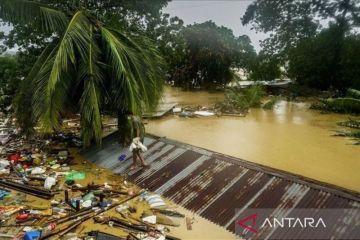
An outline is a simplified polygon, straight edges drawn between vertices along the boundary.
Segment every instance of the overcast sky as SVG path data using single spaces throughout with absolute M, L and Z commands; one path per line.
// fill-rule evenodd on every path
M 263 33 L 256 33 L 255 30 L 251 30 L 249 25 L 243 26 L 240 19 L 244 14 L 247 8 L 254 0 L 172 0 L 164 10 L 164 12 L 168 13 L 173 16 L 177 16 L 184 20 L 185 24 L 193 24 L 194 22 L 199 23 L 210 20 L 214 21 L 218 25 L 222 25 L 233 30 L 235 36 L 244 35 L 248 35 L 257 51 L 260 51 L 259 41 L 264 39 L 268 36 Z

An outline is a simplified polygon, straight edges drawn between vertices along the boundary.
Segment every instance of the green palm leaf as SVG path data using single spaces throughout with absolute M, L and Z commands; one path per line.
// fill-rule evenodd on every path
M 142 44 L 149 48 L 147 50 L 136 41 L 116 30 L 101 27 L 101 31 L 107 59 L 107 63 L 111 68 L 114 79 L 111 92 L 114 103 L 113 105 L 120 109 L 132 110 L 135 113 L 140 114 L 150 108 L 155 106 L 161 95 L 163 83 L 163 73 L 162 62 L 157 51 L 150 42 L 149 44 L 144 37 Z M 118 91 L 118 88 L 123 89 L 123 91 Z
M 85 146 L 90 145 L 92 139 L 96 140 L 97 144 L 101 144 L 102 134 L 102 126 L 100 109 L 101 99 L 101 92 L 99 87 L 100 83 L 103 79 L 101 72 L 98 65 L 99 59 L 100 51 L 98 47 L 94 42 L 96 42 L 92 35 L 93 29 L 91 25 L 89 31 L 91 35 L 90 43 L 89 41 L 88 55 L 85 62 L 81 62 L 79 77 L 84 83 L 84 88 L 83 93 L 80 100 L 81 126 L 82 126 L 81 133 Z
M 135 54 L 121 41 L 116 37 L 114 32 L 104 27 L 101 27 L 101 34 L 105 44 L 106 52 L 107 62 L 112 72 L 114 81 L 112 85 L 112 90 L 115 90 L 110 92 L 110 96 L 111 95 L 116 108 L 122 108 L 126 105 L 130 111 L 139 112 L 138 108 L 140 99 L 138 92 L 139 88 L 138 82 L 134 78 L 134 76 L 130 68 L 130 65 L 138 64 L 138 60 Z M 116 89 L 117 88 L 124 90 L 120 92 L 116 91 Z
M 17 117 L 17 124 L 23 129 L 27 131 L 27 133 L 31 133 L 34 126 L 35 122 L 33 115 L 31 105 L 32 107 L 32 99 L 34 88 L 35 80 L 39 74 L 40 71 L 44 66 L 49 59 L 49 57 L 54 50 L 54 46 L 55 45 L 51 44 L 46 47 L 33 66 L 30 72 L 26 78 L 22 82 L 18 92 L 15 96 L 14 101 L 14 105 L 15 113 Z
M 61 125 L 61 111 L 64 107 L 63 105 L 67 97 L 66 92 L 67 94 L 68 85 L 65 80 L 67 77 L 66 73 L 69 72 L 69 67 L 76 65 L 76 52 L 78 52 L 82 59 L 86 61 L 88 49 L 88 43 L 90 42 L 89 31 L 89 22 L 86 16 L 79 10 L 72 18 L 64 34 L 59 43 L 58 48 L 54 56 L 48 62 L 45 68 L 43 68 L 43 78 L 39 78 L 38 81 L 37 96 L 39 96 L 41 91 L 44 98 L 34 98 L 34 109 L 35 115 L 39 120 L 41 126 L 45 132 L 50 132 L 54 129 L 59 129 Z
M 81 134 L 86 146 L 94 140 L 101 145 L 102 130 L 101 111 L 103 107 L 110 108 L 113 114 L 129 110 L 139 114 L 149 108 L 154 108 L 161 96 L 164 80 L 164 76 L 162 59 L 153 43 L 147 39 L 137 36 L 132 37 L 117 30 L 108 28 L 85 9 L 77 12 L 68 20 L 63 13 L 35 2 L 23 0 L 0 0 L 0 16 L 3 20 L 18 23 L 29 21 L 38 21 L 47 30 L 56 32 L 60 39 L 53 39 L 53 43 L 44 51 L 23 83 L 20 92 L 25 94 L 26 98 L 17 102 L 18 109 L 16 114 L 20 115 L 21 106 L 28 106 L 19 123 L 25 128 L 38 124 L 45 133 L 60 129 L 63 112 L 70 106 L 77 106 L 80 113 Z M 27 124 L 31 119 L 31 125 Z
M 65 29 L 68 23 L 68 19 L 64 13 L 49 7 L 38 2 L 23 0 L 0 0 L 0 18 L 5 21 L 26 24 L 30 22 L 36 22 L 40 28 L 46 31 L 53 32 L 57 31 L 61 31 Z

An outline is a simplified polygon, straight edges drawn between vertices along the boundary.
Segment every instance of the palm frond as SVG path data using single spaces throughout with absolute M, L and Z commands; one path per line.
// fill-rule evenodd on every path
M 93 27 L 90 25 L 89 31 L 91 35 L 91 40 L 89 44 L 87 61 L 82 63 L 80 68 L 79 75 L 80 80 L 84 83 L 84 88 L 83 93 L 80 100 L 80 111 L 81 117 L 80 122 L 82 127 L 81 129 L 81 133 L 84 144 L 84 146 L 89 146 L 93 138 L 99 146 L 101 144 L 102 136 L 102 126 L 100 109 L 101 99 L 99 86 L 103 78 L 100 70 L 98 66 L 100 51 L 93 38 Z
M 141 42 L 142 45 L 125 35 L 116 30 L 101 27 L 101 33 L 105 49 L 108 65 L 111 67 L 114 78 L 112 89 L 114 104 L 118 109 L 130 110 L 138 114 L 140 114 L 150 107 L 155 105 L 161 96 L 163 83 L 162 61 L 151 43 L 147 42 Z M 118 89 L 123 89 L 123 91 L 118 91 Z
M 88 43 L 90 42 L 89 31 L 89 22 L 86 16 L 80 11 L 74 15 L 61 39 L 56 52 L 41 71 L 43 77 L 38 79 L 37 90 L 37 96 L 41 91 L 44 98 L 35 99 L 34 108 L 35 115 L 39 122 L 45 132 L 49 132 L 60 127 L 61 123 L 61 111 L 67 96 L 66 95 L 68 86 L 65 80 L 68 76 L 66 74 L 71 66 L 76 65 L 76 53 L 80 54 L 82 60 L 86 61 L 88 49 Z
M 65 29 L 68 23 L 68 19 L 64 13 L 55 9 L 49 7 L 38 2 L 23 0 L 0 0 L 0 17 L 3 21 L 7 22 L 16 23 L 21 23 L 26 24 L 30 22 L 36 22 L 40 28 L 46 31 L 53 32 L 57 31 L 61 31 Z
M 67 106 L 66 102 L 70 99 L 73 103 L 78 101 L 80 114 L 81 128 L 81 133 L 85 146 L 89 145 L 92 140 L 96 140 L 97 144 L 101 144 L 102 131 L 101 110 L 103 101 L 115 112 L 123 112 L 127 110 L 140 114 L 150 108 L 154 108 L 161 97 L 165 75 L 162 59 L 155 46 L 149 39 L 134 36 L 130 37 L 117 30 L 107 28 L 85 10 L 76 12 L 69 21 L 65 14 L 36 2 L 24 0 L 0 0 L 0 19 L 15 23 L 24 23 L 32 21 L 39 22 L 44 30 L 55 32 L 61 38 L 53 45 L 48 47 L 39 58 L 26 80 L 28 91 L 28 98 L 27 106 L 34 123 L 38 124 L 44 132 L 50 132 L 54 130 L 60 130 L 62 113 Z M 81 94 L 70 94 L 80 89 Z
M 115 36 L 114 32 L 104 27 L 101 27 L 101 34 L 105 45 L 106 51 L 107 62 L 111 69 L 113 76 L 114 80 L 112 86 L 113 91 L 110 92 L 116 108 L 120 109 L 123 108 L 127 108 L 135 113 L 139 113 L 139 105 L 141 105 L 140 101 L 141 101 L 139 93 L 139 85 L 135 78 L 130 66 L 139 64 L 139 60 L 137 56 L 121 41 Z M 124 90 L 120 92 L 116 90 L 116 88 Z
M 32 111 L 32 100 L 34 85 L 35 80 L 41 69 L 48 60 L 49 56 L 54 49 L 53 44 L 49 44 L 43 51 L 36 61 L 27 77 L 23 80 L 19 89 L 15 96 L 14 100 L 14 104 L 15 114 L 17 117 L 17 123 L 21 128 L 25 130 L 26 133 L 31 133 L 35 124 L 35 120 Z

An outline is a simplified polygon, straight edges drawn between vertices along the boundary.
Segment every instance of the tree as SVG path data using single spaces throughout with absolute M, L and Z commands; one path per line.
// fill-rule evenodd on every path
M 143 0 L 130 1 L 122 0 L 104 0 L 100 1 L 90 0 L 64 0 L 60 1 L 56 0 L 34 0 L 37 2 L 53 8 L 60 9 L 64 12 L 70 12 L 82 5 L 92 14 L 108 26 L 114 26 L 122 29 L 128 32 L 137 33 L 141 35 L 146 35 L 154 40 L 157 40 L 158 35 L 148 35 L 149 32 L 153 32 L 159 25 L 163 23 L 163 15 L 160 10 L 167 5 L 170 0 L 151 0 L 153 1 Z M 18 47 L 18 59 L 23 67 L 21 72 L 23 76 L 27 75 L 36 59 L 52 39 L 52 32 L 42 31 L 42 29 L 37 28 L 35 23 L 30 21 L 25 24 L 12 20 L 11 25 L 13 29 L 7 34 L 0 34 L 0 41 L 3 40 L 2 46 L 5 50 L 9 48 Z
M 360 40 L 358 35 L 351 35 L 344 38 L 341 52 L 333 51 L 337 46 L 337 42 L 334 41 L 339 33 L 337 26 L 331 26 L 327 29 L 324 29 L 321 33 L 316 36 L 299 42 L 298 45 L 289 51 L 289 73 L 290 77 L 296 80 L 299 84 L 308 86 L 312 88 L 325 90 L 331 88 L 345 90 L 350 87 L 355 88 L 360 88 L 360 63 L 357 55 L 360 53 Z
M 206 87 L 223 86 L 231 80 L 233 76 L 230 67 L 245 67 L 248 59 L 256 54 L 247 36 L 241 36 L 236 38 L 231 30 L 225 27 L 220 27 L 210 20 L 206 22 L 187 26 L 181 33 L 186 42 L 185 51 L 183 59 L 181 59 L 176 68 L 176 71 L 172 79 L 176 85 L 188 87 Z
M 166 63 L 167 69 L 166 68 L 167 76 L 167 80 L 172 79 L 176 71 L 178 63 L 182 61 L 186 55 L 185 54 L 185 41 L 181 34 L 184 27 L 184 23 L 180 18 L 176 17 L 170 18 L 170 14 L 162 14 L 160 19 L 154 21 L 149 24 L 146 31 L 146 35 L 155 40 L 158 47 Z
M 343 79 L 347 82 L 346 83 L 345 87 L 355 88 L 356 89 L 360 89 L 360 60 L 359 56 L 360 52 L 360 35 L 358 34 L 353 34 L 346 37 L 346 41 L 344 43 L 343 50 L 341 55 L 342 75 Z
M 341 40 L 352 28 L 360 25 L 360 2 L 356 0 L 314 0 L 310 1 L 298 0 L 275 0 L 271 1 L 263 0 L 257 0 L 247 8 L 245 15 L 241 18 L 244 25 L 251 23 L 253 28 L 259 31 L 270 33 L 270 37 L 263 42 L 262 45 L 267 53 L 275 55 L 280 55 L 286 58 L 289 49 L 295 46 L 301 40 L 315 35 L 322 27 L 324 21 L 329 21 L 339 27 L 339 34 L 335 40 L 341 46 Z
M 249 68 L 250 70 L 250 79 L 253 80 L 257 81 L 261 80 L 262 81 L 266 81 L 273 80 L 280 77 L 281 76 L 280 65 L 279 61 L 277 59 L 267 55 L 262 51 L 260 51 L 260 52 L 252 62 Z
M 160 97 L 163 84 L 163 77 L 162 60 L 155 47 L 150 40 L 137 34 L 133 35 L 119 28 L 109 26 L 96 17 L 96 13 L 87 8 L 88 4 L 98 4 L 97 1 L 75 1 L 70 10 L 65 12 L 55 4 L 48 5 L 33 1 L 17 0 L 0 0 L 0 17 L 3 21 L 20 24 L 30 23 L 51 36 L 48 44 L 35 63 L 29 74 L 24 81 L 17 97 L 16 112 L 20 125 L 27 130 L 34 124 L 38 124 L 45 133 L 60 129 L 62 117 L 65 111 L 80 112 L 81 134 L 85 145 L 89 145 L 93 139 L 100 145 L 102 134 L 101 109 L 106 109 L 114 113 L 129 111 L 139 114 L 148 108 L 154 107 Z M 100 4 L 105 4 L 112 1 L 107 1 Z
M 332 87 L 342 90 L 352 86 L 353 79 L 348 79 L 349 76 L 344 68 L 343 59 L 346 49 L 347 36 L 351 34 L 354 29 L 360 25 L 360 2 L 356 0 L 314 0 L 310 1 L 296 0 L 276 0 L 272 1 L 258 0 L 250 5 L 242 19 L 243 24 L 247 24 L 252 23 L 253 27 L 258 30 L 271 33 L 269 38 L 263 42 L 264 52 L 283 63 L 289 61 L 290 69 L 290 75 L 300 83 L 308 86 L 322 89 L 326 89 Z M 328 22 L 328 27 L 324 29 L 325 22 Z
M 0 109 L 4 109 L 10 105 L 12 101 L 12 97 L 16 91 L 20 82 L 19 67 L 16 57 L 12 56 L 0 56 Z

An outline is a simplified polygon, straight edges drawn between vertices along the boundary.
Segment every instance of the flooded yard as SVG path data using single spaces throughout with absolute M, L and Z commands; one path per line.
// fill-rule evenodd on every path
M 251 109 L 249 114 L 245 117 L 219 117 L 197 118 L 183 118 L 171 115 L 161 119 L 148 121 L 147 132 L 177 140 L 260 164 L 283 170 L 360 192 L 360 147 L 352 144 L 350 140 L 343 138 L 331 136 L 335 130 L 342 129 L 335 123 L 348 119 L 347 115 L 333 114 L 322 114 L 309 108 L 309 102 L 294 102 L 280 101 L 273 110 Z M 207 105 L 223 99 L 223 93 L 210 93 L 202 91 L 192 92 L 186 92 L 168 87 L 163 100 L 168 103 L 177 103 L 181 106 L 190 105 Z

